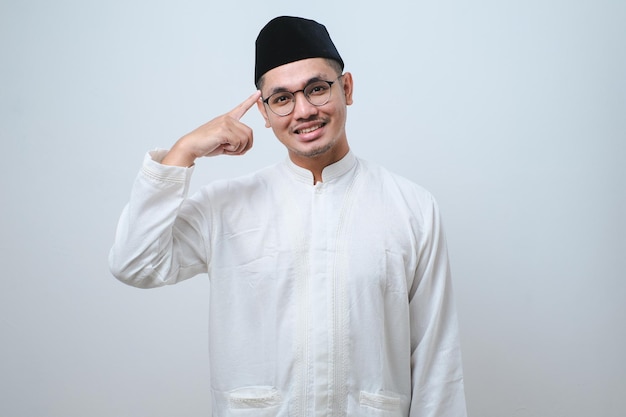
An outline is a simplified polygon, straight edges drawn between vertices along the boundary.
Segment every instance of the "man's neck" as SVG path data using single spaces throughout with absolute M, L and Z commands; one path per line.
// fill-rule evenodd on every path
M 314 184 L 324 181 L 322 176 L 323 171 L 326 167 L 339 161 L 345 157 L 349 151 L 349 147 L 347 146 L 339 152 L 328 152 L 315 156 L 310 157 L 289 153 L 289 157 L 294 164 L 308 170 L 313 174 Z

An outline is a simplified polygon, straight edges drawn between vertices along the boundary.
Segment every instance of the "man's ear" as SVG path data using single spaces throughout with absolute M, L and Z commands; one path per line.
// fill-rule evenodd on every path
M 257 102 L 257 106 L 259 110 L 265 121 L 265 125 L 266 129 L 271 127 L 269 120 L 269 119 L 265 105 L 261 99 L 260 98 Z
M 344 95 L 346 100 L 346 104 L 348 105 L 352 105 L 353 103 L 353 80 L 352 76 L 350 72 L 346 72 L 343 76 L 343 85 Z

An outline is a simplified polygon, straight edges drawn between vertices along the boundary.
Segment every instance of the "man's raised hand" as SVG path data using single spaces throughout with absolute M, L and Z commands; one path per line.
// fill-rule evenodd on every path
M 172 147 L 162 161 L 164 165 L 191 166 L 197 158 L 206 156 L 227 155 L 243 155 L 253 146 L 253 132 L 251 128 L 239 121 L 247 112 L 261 97 L 261 92 L 257 91 L 236 107 L 227 113 L 212 120 L 179 139 Z

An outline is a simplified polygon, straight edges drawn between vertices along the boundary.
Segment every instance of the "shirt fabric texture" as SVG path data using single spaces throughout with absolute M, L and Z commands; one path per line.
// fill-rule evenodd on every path
M 109 259 L 111 270 L 119 280 L 142 289 L 174 284 L 199 274 L 208 273 L 210 285 L 209 316 L 209 353 L 213 415 L 217 417 L 239 416 L 272 417 L 462 417 L 466 416 L 457 320 L 452 294 L 448 256 L 438 208 L 429 191 L 349 152 L 342 160 L 323 169 L 323 182 L 314 183 L 311 173 L 287 160 L 243 177 L 209 183 L 192 196 L 187 196 L 193 169 L 160 165 L 165 150 L 149 152 L 134 184 L 130 201 L 122 213 Z

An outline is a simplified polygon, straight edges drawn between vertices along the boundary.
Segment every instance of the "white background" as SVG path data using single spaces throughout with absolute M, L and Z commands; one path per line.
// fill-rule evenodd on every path
M 438 199 L 444 215 L 451 254 L 464 355 L 468 409 L 471 417 L 622 417 L 626 406 L 626 221 L 626 3 L 620 0 L 386 1 L 381 3 L 320 1 L 300 6 L 291 1 L 5 0 L 0 1 L 0 210 L 0 415 L 8 417 L 131 417 L 208 416 L 207 279 L 203 276 L 163 290 L 139 290 L 121 284 L 108 273 L 107 257 L 118 218 L 146 150 L 170 146 L 179 136 L 240 103 L 253 92 L 254 38 L 270 18 L 283 14 L 313 17 L 326 25 L 355 79 L 355 102 L 349 111 L 348 137 L 357 156 L 378 162 L 428 188 Z M 254 108 L 243 120 L 255 129 L 255 148 L 243 158 L 211 158 L 198 162 L 192 188 L 212 179 L 246 173 L 284 158 L 286 154 Z

